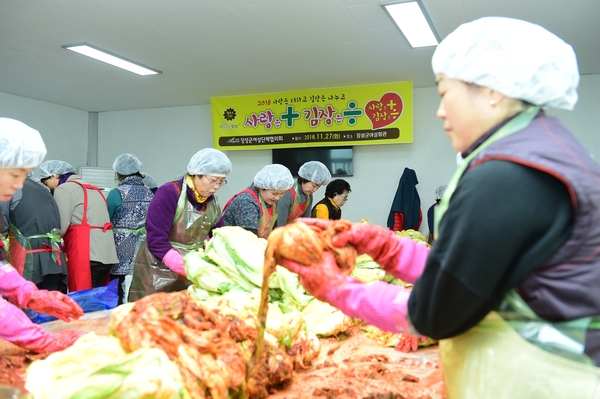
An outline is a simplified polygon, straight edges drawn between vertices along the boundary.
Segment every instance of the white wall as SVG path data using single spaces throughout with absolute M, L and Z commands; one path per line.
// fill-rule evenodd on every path
M 445 139 L 440 123 L 435 117 L 438 96 L 435 88 L 414 90 L 414 144 L 355 146 L 354 176 L 346 178 L 352 188 L 349 200 L 343 208 L 343 217 L 357 222 L 366 216 L 372 223 L 385 225 L 398 184 L 405 167 L 415 170 L 420 183 L 417 187 L 421 194 L 424 213 L 434 200 L 435 188 L 445 183 L 450 177 L 455 165 L 455 155 Z M 98 166 L 111 166 L 115 157 L 125 152 L 135 153 L 144 165 L 144 169 L 162 183 L 184 173 L 190 157 L 201 148 L 213 146 L 210 105 L 166 108 L 104 113 L 99 114 L 99 131 Z M 257 171 L 265 165 L 271 163 L 271 150 L 239 150 L 226 152 L 233 165 L 233 172 L 228 178 L 228 184 L 219 190 L 218 195 L 222 203 L 249 185 Z M 315 194 L 319 201 L 324 195 L 324 187 Z M 424 215 L 423 226 L 426 233 L 426 220 Z
M 19 120 L 39 131 L 43 138 L 48 151 L 47 159 L 58 159 L 71 163 L 75 168 L 86 166 L 88 143 L 88 112 L 46 102 L 0 92 L 0 116 Z
M 579 99 L 573 111 L 559 110 L 548 110 L 548 114 L 558 117 L 573 133 L 581 142 L 595 157 L 600 163 L 600 74 L 594 75 L 586 75 L 581 77 L 580 84 L 578 90 Z
M 408 144 L 355 146 L 354 176 L 346 178 L 352 187 L 350 198 L 343 209 L 344 217 L 355 222 L 365 217 L 375 224 L 385 225 L 392 201 L 405 166 L 415 170 L 419 181 L 418 187 L 424 214 L 421 232 L 427 233 L 426 209 L 433 203 L 435 189 L 449 180 L 455 168 L 455 154 L 445 136 L 441 123 L 435 116 L 439 98 L 435 88 L 414 89 L 414 143 Z M 190 157 L 201 148 L 213 146 L 210 105 L 193 106 L 99 113 L 98 167 L 111 167 L 115 157 L 126 152 L 136 153 L 144 165 L 144 170 L 154 176 L 161 184 L 185 172 Z M 41 131 L 49 150 L 47 159 L 62 159 L 78 167 L 86 164 L 87 144 L 87 112 L 81 111 L 0 92 L 0 115 L 22 120 Z M 580 99 L 574 112 L 550 110 L 549 114 L 559 116 L 586 147 L 600 159 L 600 98 L 600 75 L 582 76 L 579 91 Z M 226 151 L 233 164 L 233 172 L 228 178 L 229 184 L 217 192 L 222 204 L 232 195 L 249 185 L 256 172 L 263 166 L 271 162 L 271 150 Z M 320 189 L 315 196 L 319 200 L 324 194 L 324 189 Z

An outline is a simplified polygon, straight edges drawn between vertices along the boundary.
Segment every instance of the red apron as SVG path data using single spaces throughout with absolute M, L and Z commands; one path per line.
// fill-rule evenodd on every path
M 84 184 L 78 181 L 70 180 L 69 183 L 75 183 L 80 185 L 83 189 L 83 215 L 81 225 L 72 225 L 68 228 L 64 237 L 65 247 L 65 253 L 67 257 L 68 277 L 68 289 L 71 292 L 92 288 L 90 258 L 90 233 L 92 229 L 102 229 L 103 232 L 112 228 L 112 224 L 108 222 L 103 226 L 92 226 L 87 223 L 87 211 L 88 201 L 87 190 L 95 190 L 104 198 L 100 190 L 95 186 L 88 184 Z
M 224 211 L 236 196 L 242 193 L 247 193 L 251 194 L 259 205 L 261 209 L 261 216 L 257 227 L 258 237 L 266 239 L 270 233 L 273 229 L 274 224 L 277 218 L 276 205 L 274 205 L 268 208 L 262 199 L 253 189 L 248 188 L 233 196 L 225 205 L 223 209 Z
M 295 182 L 293 187 L 289 190 L 292 196 L 293 202 L 288 215 L 287 223 L 293 222 L 297 218 L 301 216 L 305 211 L 307 207 L 310 204 L 311 200 L 310 196 L 307 196 L 307 200 L 303 203 L 299 203 L 299 198 L 300 198 L 297 194 L 297 190 L 302 188 L 299 187 L 297 182 Z
M 59 246 L 60 241 L 59 230 L 55 229 L 48 233 L 28 237 L 24 237 L 14 225 L 10 224 L 8 232 L 10 243 L 8 254 L 8 262 L 27 280 L 32 281 L 33 269 L 33 253 L 46 252 L 54 252 L 55 261 L 62 267 L 61 255 L 62 251 Z M 35 249 L 31 249 L 30 240 L 34 238 L 50 238 L 52 245 L 44 243 L 42 248 Z

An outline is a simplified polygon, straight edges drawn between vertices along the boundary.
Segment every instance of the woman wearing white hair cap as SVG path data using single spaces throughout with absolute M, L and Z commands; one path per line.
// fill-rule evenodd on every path
M 323 185 L 327 185 L 331 179 L 331 174 L 327 167 L 322 163 L 318 161 L 309 161 L 300 166 L 298 173 L 298 177 L 291 189 L 287 191 L 277 204 L 278 211 L 277 226 L 283 226 L 299 217 L 311 217 L 311 213 L 313 200 L 313 194 Z
M 115 246 L 114 238 L 106 201 L 104 195 L 99 188 L 83 180 L 76 174 L 73 166 L 66 162 L 58 160 L 48 160 L 39 165 L 41 180 L 51 191 L 59 210 L 61 225 L 61 235 L 64 239 L 64 249 L 67 257 L 68 275 L 68 289 L 72 292 L 104 286 L 109 277 L 111 268 L 119 262 Z
M 144 184 L 141 172 L 142 163 L 135 155 L 126 153 L 118 156 L 113 163 L 113 169 L 115 170 L 118 183 L 117 187 L 111 190 L 107 197 L 108 212 L 113 228 L 114 237 L 119 263 L 113 266 L 110 272 L 111 280 L 118 279 L 118 303 L 121 304 L 126 302 L 132 275 L 135 251 L 138 242 L 145 238 L 145 222 L 150 202 L 153 196 L 152 191 Z
M 505 18 L 483 18 L 461 26 L 440 43 L 432 59 L 441 101 L 437 114 L 455 150 L 465 158 L 446 187 L 439 206 L 434 211 L 436 239 L 430 249 L 406 239 L 398 239 L 385 229 L 372 226 L 355 226 L 332 241 L 336 245 L 351 244 L 377 261 L 386 271 L 414 285 L 412 291 L 382 283 L 366 285 L 334 272 L 329 255 L 316 269 L 284 261 L 284 265 L 300 274 L 300 279 L 314 296 L 385 330 L 438 338 L 449 398 L 537 398 L 591 398 L 599 393 L 600 333 L 598 322 L 600 309 L 600 166 L 560 121 L 545 114 L 543 106 L 572 109 L 577 99 L 578 69 L 572 48 L 542 27 L 523 21 Z
M 20 308 L 26 308 L 65 320 L 77 319 L 83 315 L 83 311 L 74 300 L 58 291 L 39 290 L 34 283 L 26 280 L 6 260 L 3 247 L 0 251 L 0 304 L 0 337 L 21 347 L 36 352 L 52 352 L 64 349 L 85 333 L 78 331 L 66 331 L 56 334 L 48 333 L 40 326 L 32 322 Z M 28 173 L 41 162 L 46 154 L 44 142 L 38 132 L 21 122 L 7 118 L 0 118 L 0 187 L 1 201 L 8 201 L 17 189 L 21 189 Z
M 267 238 L 271 231 L 276 227 L 278 218 L 277 203 L 293 185 L 293 178 L 290 171 L 285 166 L 278 164 L 273 164 L 264 166 L 255 176 L 253 182 L 249 187 L 233 196 L 224 207 L 224 216 L 225 224 L 229 226 L 239 226 L 254 233 L 261 238 Z
M 134 265 L 133 276 L 129 294 L 129 301 L 134 301 L 154 292 L 171 292 L 185 290 L 192 283 L 187 278 L 183 257 L 187 252 L 201 248 L 213 229 L 224 225 L 221 207 L 215 193 L 227 183 L 226 176 L 232 171 L 232 164 L 224 152 L 211 148 L 205 148 L 193 155 L 188 163 L 187 172 L 184 176 L 159 187 L 150 203 L 146 219 L 146 239 L 142 241 Z

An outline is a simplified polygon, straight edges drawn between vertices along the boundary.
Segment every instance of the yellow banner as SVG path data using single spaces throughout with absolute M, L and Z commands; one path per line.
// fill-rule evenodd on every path
M 214 147 L 223 150 L 234 150 L 351 145 L 361 145 L 399 143 L 409 143 L 413 141 L 413 111 L 412 82 L 397 82 L 384 84 L 308 90 L 243 96 L 211 98 L 212 119 L 214 140 Z

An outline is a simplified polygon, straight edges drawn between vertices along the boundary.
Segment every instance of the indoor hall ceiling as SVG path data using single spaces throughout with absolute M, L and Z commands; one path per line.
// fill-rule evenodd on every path
M 415 88 L 435 86 L 430 63 L 435 47 L 412 49 L 376 0 L 1 0 L 0 5 L 0 91 L 89 111 L 112 111 L 203 104 L 208 104 L 210 97 L 229 96 L 402 81 L 412 81 Z M 484 16 L 506 16 L 524 19 L 540 24 L 558 35 L 573 46 L 577 54 L 581 74 L 600 74 L 600 0 L 422 0 L 438 34 L 443 38 L 462 23 Z M 153 76 L 140 76 L 63 49 L 61 45 L 86 42 L 163 72 Z

